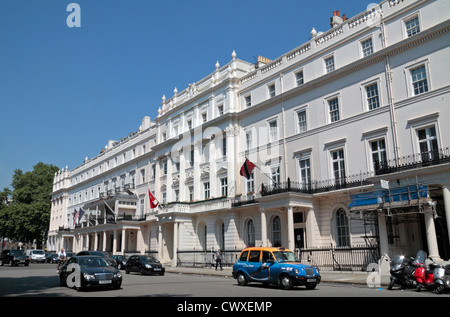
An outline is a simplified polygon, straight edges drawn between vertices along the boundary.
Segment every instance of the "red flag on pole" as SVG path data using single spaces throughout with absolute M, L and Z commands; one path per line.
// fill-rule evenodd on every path
M 247 159 L 246 160 L 242 166 L 240 170 L 240 175 L 244 176 L 245 178 L 249 179 L 253 170 L 255 166 L 254 164 Z
M 152 209 L 157 207 L 159 203 L 158 200 L 156 200 L 150 191 L 151 190 L 148 190 L 150 203 L 150 208 Z

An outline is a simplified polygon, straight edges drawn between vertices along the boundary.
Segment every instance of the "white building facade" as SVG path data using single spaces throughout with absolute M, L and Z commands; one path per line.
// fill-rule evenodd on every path
M 161 261 L 175 265 L 210 263 L 212 250 L 223 249 L 232 263 L 237 252 L 250 245 L 274 246 L 281 245 L 298 250 L 302 260 L 315 262 L 322 266 L 337 265 L 339 270 L 354 265 L 343 255 L 331 264 L 325 262 L 323 251 L 354 252 L 357 248 L 375 251 L 376 257 L 368 259 L 368 252 L 358 265 L 365 265 L 384 254 L 409 253 L 425 248 L 434 259 L 448 259 L 450 255 L 448 230 L 450 223 L 450 128 L 446 122 L 450 118 L 449 87 L 449 3 L 445 1 L 384 1 L 349 19 L 334 11 L 331 30 L 324 32 L 311 31 L 311 40 L 272 61 L 261 57 L 255 65 L 238 59 L 234 50 L 230 62 L 224 66 L 216 65 L 212 73 L 169 98 L 164 96 L 155 121 L 146 116 L 137 131 L 118 141 L 111 141 L 99 155 L 72 170 L 64 169 L 55 175 L 47 250 L 65 248 L 76 252 L 87 249 L 105 250 L 115 254 L 132 253 L 155 253 Z M 248 180 L 239 171 L 246 158 L 256 166 Z M 159 202 L 158 208 L 150 208 L 149 190 Z M 80 219 L 77 215 L 81 208 L 85 214 Z

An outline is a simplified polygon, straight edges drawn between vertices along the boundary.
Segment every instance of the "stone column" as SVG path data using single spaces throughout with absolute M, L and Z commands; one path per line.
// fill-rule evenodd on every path
M 443 192 L 444 204 L 446 220 L 448 232 L 450 233 L 450 184 L 442 187 Z M 450 240 L 450 234 L 449 235 L 449 242 Z
M 262 245 L 263 247 L 267 247 L 267 221 L 264 209 L 260 209 L 261 217 L 261 237 Z
M 125 249 L 126 235 L 126 231 L 123 227 L 122 231 L 122 235 L 121 248 L 122 254 L 125 254 Z
M 112 252 L 113 254 L 117 252 L 117 232 L 114 228 L 113 233 L 113 241 Z
M 292 206 L 288 206 L 287 209 L 287 217 L 288 237 L 288 249 L 292 250 L 292 252 L 295 248 L 295 244 L 294 227 L 293 212 L 293 208 Z
M 388 236 L 386 222 L 386 215 L 384 211 L 383 210 L 379 210 L 378 215 L 378 227 L 379 231 L 380 249 L 380 256 L 382 256 L 385 254 L 389 255 L 389 251 Z
M 171 264 L 172 267 L 176 267 L 177 265 L 177 258 L 178 240 L 178 222 L 175 221 L 174 223 L 173 234 L 173 253 Z
M 425 205 L 424 208 L 425 223 L 426 233 L 428 248 L 428 256 L 434 260 L 435 261 L 439 261 L 441 260 L 439 254 L 437 239 L 434 220 L 434 216 L 433 207 L 430 205 Z

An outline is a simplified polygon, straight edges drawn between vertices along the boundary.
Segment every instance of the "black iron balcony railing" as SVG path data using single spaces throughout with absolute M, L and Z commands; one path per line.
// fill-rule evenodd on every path
M 376 175 L 381 175 L 393 173 L 413 169 L 438 165 L 448 163 L 450 162 L 450 147 L 446 147 L 438 150 L 428 151 L 423 152 L 401 157 L 397 159 L 388 160 L 383 162 L 376 161 L 374 165 Z
M 261 189 L 261 195 L 264 196 L 287 192 L 293 192 L 309 194 L 319 193 L 324 192 L 355 187 L 367 185 L 372 184 L 366 178 L 373 176 L 372 173 L 361 173 L 353 175 L 340 178 L 333 179 L 321 181 L 314 181 L 304 182 L 304 183 L 292 181 L 288 178 L 287 182 L 283 182 L 278 184 L 268 185 L 262 184 Z

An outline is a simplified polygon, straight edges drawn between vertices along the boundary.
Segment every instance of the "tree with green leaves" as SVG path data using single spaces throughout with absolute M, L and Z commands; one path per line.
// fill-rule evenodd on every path
M 43 243 L 47 237 L 50 219 L 51 205 L 51 194 L 53 187 L 53 182 L 54 174 L 60 169 L 55 166 L 39 162 L 34 166 L 32 171 L 23 173 L 20 169 L 15 170 L 12 180 L 12 191 L 7 188 L 0 192 L 0 236 L 26 243 L 36 241 L 38 248 L 41 248 Z

